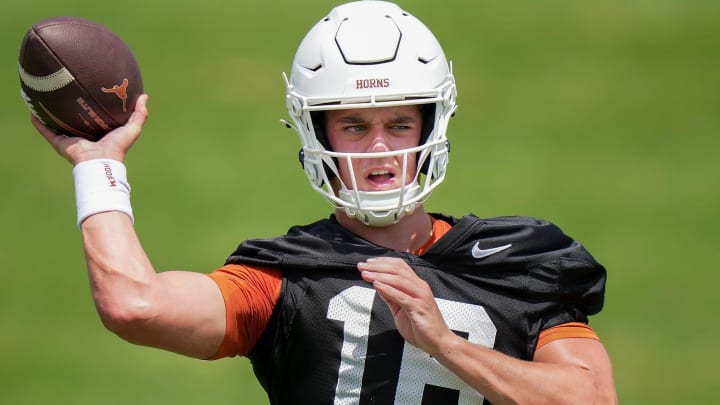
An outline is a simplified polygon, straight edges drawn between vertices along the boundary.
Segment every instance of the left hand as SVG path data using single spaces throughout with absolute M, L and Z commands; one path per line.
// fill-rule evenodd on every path
M 433 294 L 427 282 L 419 278 L 413 269 L 401 258 L 377 257 L 358 263 L 357 267 L 365 281 L 371 282 L 376 290 L 389 307 L 392 313 L 397 329 L 405 340 L 431 355 L 436 354 L 445 340 L 456 336 L 447 326 L 438 307 Z

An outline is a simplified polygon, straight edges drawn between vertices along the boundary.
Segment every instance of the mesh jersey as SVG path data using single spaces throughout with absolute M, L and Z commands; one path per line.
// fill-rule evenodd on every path
M 360 279 L 356 264 L 372 256 L 392 256 L 404 258 L 432 288 L 444 317 L 451 328 L 469 340 L 521 359 L 532 359 L 540 330 L 570 322 L 587 322 L 587 317 L 602 309 L 606 271 L 582 247 L 550 223 L 532 218 L 512 217 L 482 220 L 471 215 L 458 219 L 435 215 L 454 226 L 446 234 L 419 256 L 387 249 L 368 242 L 350 233 L 336 223 L 333 218 L 302 227 L 294 227 L 283 237 L 243 242 L 226 262 L 279 269 L 283 279 L 282 291 L 266 329 L 249 355 L 258 379 L 266 390 L 272 404 L 366 403 L 399 404 L 458 404 L 483 403 L 482 397 L 427 355 L 405 342 L 395 329 L 391 314 L 369 284 Z M 489 248 L 510 245 L 506 250 L 483 258 L 473 258 L 473 247 Z

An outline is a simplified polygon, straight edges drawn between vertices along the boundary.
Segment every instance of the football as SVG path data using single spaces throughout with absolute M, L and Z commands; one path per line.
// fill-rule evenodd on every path
M 109 131 L 126 123 L 132 113 L 137 99 L 143 92 L 142 76 L 137 61 L 127 44 L 108 28 L 98 23 L 77 17 L 53 17 L 35 23 L 27 31 L 20 46 L 18 67 L 21 86 L 21 94 L 33 115 L 58 132 L 70 136 L 75 136 L 97 141 Z

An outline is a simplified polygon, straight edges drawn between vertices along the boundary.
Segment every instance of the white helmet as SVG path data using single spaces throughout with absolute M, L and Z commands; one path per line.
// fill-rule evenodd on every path
M 310 30 L 299 46 L 293 62 L 290 79 L 285 74 L 287 107 L 295 126 L 286 123 L 298 132 L 302 142 L 300 158 L 311 185 L 335 207 L 344 209 L 347 215 L 371 226 L 386 226 L 397 222 L 405 215 L 413 212 L 417 204 L 423 202 L 444 179 L 449 148 L 446 133 L 448 121 L 455 110 L 456 87 L 450 66 L 438 41 L 429 29 L 416 18 L 391 2 L 365 0 L 352 2 L 336 7 Z M 409 149 L 378 153 L 342 153 L 331 150 L 322 122 L 312 122 L 317 111 L 408 105 L 428 104 L 427 115 L 423 117 L 423 133 L 419 146 Z M 359 191 L 350 162 L 354 159 L 399 156 L 403 163 L 402 173 L 406 173 L 408 158 L 412 154 L 417 154 L 418 169 L 413 180 L 403 178 L 399 189 L 384 191 Z M 347 161 L 353 184 L 340 183 L 336 194 L 329 180 L 339 178 L 337 161 Z

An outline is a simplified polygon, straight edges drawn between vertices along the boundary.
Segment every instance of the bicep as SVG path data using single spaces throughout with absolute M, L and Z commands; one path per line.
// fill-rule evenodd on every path
M 205 274 L 185 271 L 168 271 L 159 273 L 152 295 L 153 315 L 146 320 L 147 324 L 139 343 L 171 351 L 192 357 L 205 359 L 213 355 L 220 345 L 225 333 L 225 308 L 222 295 L 215 282 Z
M 615 396 L 615 390 L 611 362 L 608 354 L 604 346 L 599 340 L 587 338 L 566 338 L 553 341 L 537 349 L 533 360 L 537 362 L 575 366 L 579 367 L 586 370 L 592 374 L 595 386 L 598 392 L 609 398 Z

